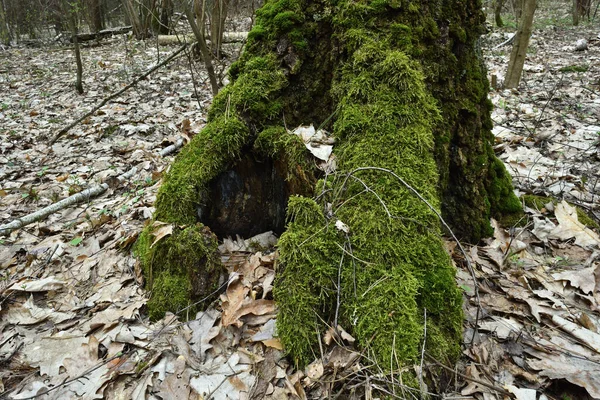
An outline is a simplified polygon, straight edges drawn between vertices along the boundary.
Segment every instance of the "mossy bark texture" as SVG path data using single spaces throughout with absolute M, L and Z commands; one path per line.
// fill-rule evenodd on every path
M 287 180 L 288 222 L 279 244 L 281 262 L 274 293 L 279 305 L 278 333 L 291 357 L 301 366 L 319 355 L 318 336 L 335 323 L 350 331 L 373 360 L 386 370 L 418 361 L 426 327 L 428 352 L 446 361 L 458 356 L 462 324 L 461 295 L 454 282 L 454 270 L 442 244 L 438 218 L 431 208 L 439 209 L 461 238 L 474 241 L 491 232 L 489 217 L 520 210 L 504 166 L 493 155 L 487 78 L 476 46 L 484 21 L 480 1 L 417 0 L 268 0 L 258 13 L 242 58 L 230 68 L 231 82 L 214 98 L 206 128 L 186 146 L 169 171 L 157 197 L 155 219 L 181 226 L 195 227 L 210 199 L 209 186 L 249 154 L 258 159 L 271 158 Z M 302 142 L 284 129 L 312 123 L 327 128 L 336 138 L 337 173 L 324 176 L 314 170 Z M 139 247 L 145 256 L 170 244 L 161 242 L 148 251 L 149 245 Z M 421 194 L 428 204 L 418 198 L 406 184 Z M 154 275 L 163 265 L 153 264 Z

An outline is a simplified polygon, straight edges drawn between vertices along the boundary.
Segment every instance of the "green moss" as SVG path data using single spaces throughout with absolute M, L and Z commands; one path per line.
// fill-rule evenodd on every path
M 188 227 L 172 227 L 172 234 L 163 238 L 153 245 L 156 229 L 155 225 L 149 225 L 142 231 L 134 249 L 134 253 L 140 260 L 146 281 L 146 288 L 150 290 L 151 297 L 147 305 L 150 318 L 154 320 L 162 318 L 166 311 L 177 312 L 188 306 L 191 300 L 201 298 L 213 292 L 216 288 L 222 269 L 217 252 L 217 238 L 199 223 Z M 195 309 L 189 309 L 190 316 L 195 314 Z
M 570 66 L 566 66 L 559 69 L 559 71 L 564 73 L 583 72 L 587 72 L 590 66 L 586 65 L 572 65 Z
M 590 228 L 599 229 L 600 229 L 600 225 L 592 218 L 582 209 L 580 207 L 576 207 L 576 209 L 578 217 L 578 221 Z
M 320 197 L 321 205 L 307 198 L 292 198 L 288 207 L 289 225 L 279 241 L 282 271 L 274 292 L 280 308 L 278 331 L 285 346 L 296 362 L 302 365 L 313 359 L 319 332 L 323 332 L 335 313 L 336 282 L 339 267 L 342 281 L 339 317 L 344 329 L 349 329 L 362 345 L 369 344 L 370 356 L 385 369 L 397 358 L 403 365 L 417 361 L 423 337 L 424 308 L 431 328 L 431 351 L 446 361 L 458 356 L 462 322 L 461 297 L 454 280 L 454 270 L 440 240 L 439 223 L 433 211 L 393 176 L 383 171 L 360 171 L 354 180 L 343 175 L 357 168 L 375 166 L 392 170 L 418 191 L 435 207 L 439 207 L 437 196 L 437 170 L 433 155 L 433 128 L 440 117 L 435 101 L 427 92 L 420 66 L 403 52 L 390 47 L 390 42 L 374 34 L 358 37 L 359 30 L 352 30 L 346 43 L 352 55 L 342 66 L 340 76 L 331 89 L 339 106 L 333 130 L 342 144 L 336 149 L 341 173 L 331 178 L 330 190 Z M 336 218 L 349 225 L 351 234 L 347 236 L 332 226 Z M 331 203 L 332 220 L 325 218 L 326 203 Z
M 287 83 L 284 73 L 280 68 L 274 55 L 263 57 L 254 57 L 243 64 L 237 64 L 235 73 L 239 78 L 222 90 L 215 98 L 209 113 L 209 122 L 218 116 L 236 112 L 243 116 L 252 118 L 258 121 L 263 120 L 276 119 L 281 115 L 282 103 L 275 99 L 278 93 Z
M 214 118 L 180 153 L 177 157 L 158 192 L 154 220 L 185 225 L 196 223 L 196 207 L 204 202 L 203 197 L 207 183 L 221 173 L 227 165 L 238 157 L 243 146 L 250 137 L 250 132 L 246 125 L 234 116 L 220 116 Z
M 254 143 L 254 151 L 258 154 L 275 159 L 284 164 L 286 175 L 286 181 L 292 182 L 296 185 L 308 186 L 312 186 L 314 182 L 312 171 L 312 166 L 313 162 L 310 157 L 303 142 L 297 135 L 291 134 L 283 127 L 279 126 L 273 126 L 267 128 L 259 133 Z M 295 192 L 305 192 L 309 189 L 304 190 L 298 190 Z
M 520 201 L 513 192 L 512 181 L 503 164 L 499 159 L 494 159 L 491 166 L 492 181 L 488 191 L 488 197 L 490 202 L 493 206 L 491 210 L 493 216 L 497 217 L 505 214 L 522 213 L 522 209 Z
M 303 144 L 281 127 L 325 123 L 337 138 L 338 173 L 325 176 L 316 186 L 315 198 L 292 196 L 288 204 L 288 226 L 280 241 L 280 267 L 274 293 L 279 305 L 278 331 L 286 350 L 298 365 L 313 360 L 320 335 L 335 319 L 356 337 L 359 345 L 384 369 L 406 366 L 419 360 L 426 313 L 428 351 L 442 361 L 452 362 L 459 354 L 462 321 L 461 295 L 454 282 L 454 270 L 442 244 L 438 218 L 432 210 L 391 174 L 380 170 L 362 170 L 348 178 L 349 171 L 375 166 L 392 170 L 446 216 L 462 236 L 475 241 L 491 232 L 488 217 L 518 210 L 507 173 L 493 153 L 485 68 L 474 51 L 484 15 L 476 10 L 480 3 L 428 2 L 389 0 L 342 1 L 319 3 L 300 0 L 268 0 L 259 12 L 243 55 L 230 69 L 231 82 L 214 100 L 207 127 L 178 156 L 158 195 L 156 219 L 193 226 L 197 207 L 205 201 L 207 184 L 239 159 L 241 152 L 249 152 L 281 161 L 289 181 L 301 181 L 306 174 L 305 187 L 313 186 Z M 146 272 L 162 281 L 156 298 L 164 298 L 163 288 L 186 288 L 184 271 L 151 261 L 163 258 L 162 242 L 139 256 L 147 264 Z M 348 235 L 335 227 L 338 218 L 351 228 Z M 139 237 L 147 250 L 153 240 Z M 404 382 L 418 384 L 410 372 Z M 179 230 L 170 239 L 178 247 Z
M 545 207 L 547 203 L 554 202 L 553 198 L 543 196 L 531 195 L 523 195 L 522 197 L 524 205 L 531 208 L 541 211 L 546 208 Z
M 155 321 L 160 319 L 165 316 L 165 312 L 169 311 L 176 313 L 183 309 L 190 304 L 190 295 L 191 285 L 189 279 L 185 276 L 171 275 L 167 272 L 161 272 L 154 280 L 151 290 L 151 297 L 147 303 L 149 319 Z M 195 315 L 195 310 L 190 310 L 191 315 Z

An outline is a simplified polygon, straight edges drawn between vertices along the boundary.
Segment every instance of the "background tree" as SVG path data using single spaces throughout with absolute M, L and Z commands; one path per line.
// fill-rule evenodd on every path
M 79 28 L 79 18 L 80 4 L 74 1 L 65 0 L 64 7 L 68 14 L 71 28 L 76 66 L 76 76 L 75 87 L 78 93 L 83 94 L 84 92 L 82 79 L 83 67 L 81 56 L 80 46 L 78 38 Z
M 5 2 L 5 0 L 0 0 L 0 43 L 5 45 L 9 45 L 11 40 L 11 34 L 7 17 Z
M 85 5 L 89 21 L 90 31 L 97 32 L 105 28 L 104 17 L 104 5 L 102 0 L 86 0 Z
M 487 75 L 476 46 L 486 22 L 479 1 L 439 2 L 270 0 L 260 10 L 241 59 L 230 68 L 231 82 L 216 95 L 209 113 L 207 126 L 182 150 L 166 176 L 157 196 L 155 220 L 140 236 L 137 247 L 152 295 L 148 307 L 152 318 L 188 306 L 189 301 L 211 294 L 218 283 L 215 230 L 220 236 L 239 233 L 247 237 L 266 227 L 283 233 L 279 242 L 280 265 L 274 294 L 279 305 L 278 332 L 293 360 L 302 365 L 312 359 L 320 334 L 330 326 L 350 330 L 372 358 L 387 370 L 418 360 L 426 322 L 427 350 L 440 359 L 451 360 L 458 355 L 462 328 L 461 297 L 454 280 L 454 271 L 440 239 L 440 211 L 460 238 L 475 241 L 492 233 L 488 218 L 521 211 L 502 162 L 493 155 Z M 313 123 L 336 136 L 337 172 L 322 173 L 308 157 L 304 143 L 285 129 Z M 153 229 L 161 223 L 174 224 L 169 238 L 154 244 Z
M 504 0 L 495 0 L 494 5 L 494 19 L 497 27 L 503 27 L 504 23 L 501 15 L 504 4 Z
M 579 23 L 581 17 L 585 17 L 590 18 L 591 4 L 591 0 L 573 0 L 572 14 L 573 18 L 573 25 L 577 26 Z
M 126 16 L 128 21 L 132 27 L 135 38 L 141 39 L 147 37 L 149 33 L 149 26 L 146 24 L 148 21 L 142 17 L 136 4 L 133 0 L 122 0 L 125 11 Z
M 211 50 L 218 60 L 221 58 L 221 52 L 222 40 L 225 27 L 225 22 L 227 17 L 229 4 L 229 0 L 213 0 L 213 4 L 211 6 L 210 19 L 211 41 Z
M 513 45 L 505 79 L 505 87 L 509 88 L 513 88 L 517 87 L 520 81 L 522 72 L 526 57 L 527 50 L 533 27 L 533 20 L 536 7 L 536 0 L 524 0 L 523 11 L 513 43 Z
M 160 11 L 160 24 L 159 28 L 158 33 L 165 35 L 170 34 L 170 25 L 174 10 L 174 5 L 173 0 L 161 0 Z

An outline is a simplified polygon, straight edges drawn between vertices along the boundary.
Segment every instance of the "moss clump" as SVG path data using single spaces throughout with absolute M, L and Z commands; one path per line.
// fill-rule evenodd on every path
M 513 191 L 512 181 L 502 162 L 498 159 L 494 159 L 491 169 L 490 167 L 491 184 L 488 189 L 487 194 L 487 198 L 491 205 L 490 206 L 489 214 L 493 217 L 499 220 L 502 225 L 507 226 L 512 226 L 521 222 L 525 222 L 524 215 L 522 208 L 521 203 Z
M 140 258 L 152 296 L 149 305 L 151 318 L 157 318 L 167 310 L 176 311 L 187 304 L 187 299 L 203 297 L 213 291 L 220 272 L 214 253 L 216 249 L 216 238 L 203 230 L 202 226 L 197 224 L 199 211 L 209 202 L 208 192 L 210 183 L 240 160 L 244 150 L 252 150 L 258 158 L 277 156 L 281 171 L 286 171 L 291 189 L 304 194 L 313 183 L 312 172 L 314 167 L 306 162 L 306 153 L 300 153 L 301 143 L 283 128 L 272 128 L 276 123 L 280 123 L 286 104 L 283 94 L 288 85 L 288 72 L 282 65 L 276 54 L 265 50 L 263 40 L 259 38 L 264 34 L 273 37 L 291 29 L 298 22 L 292 13 L 286 12 L 293 2 L 285 1 L 286 6 L 272 6 L 263 9 L 263 27 L 257 26 L 254 31 L 255 45 L 247 44 L 254 50 L 245 52 L 244 57 L 231 69 L 232 82 L 217 95 L 209 112 L 208 124 L 178 155 L 158 192 L 154 220 L 176 225 L 172 235 L 151 247 L 152 227 L 146 228 L 139 237 L 136 253 Z M 277 16 L 277 26 L 269 25 L 272 12 Z
M 146 227 L 141 233 L 135 246 L 134 253 L 140 260 L 146 281 L 146 287 L 151 290 L 151 297 L 147 305 L 150 318 L 154 320 L 163 318 L 165 311 L 178 312 L 189 305 L 193 300 L 197 300 L 216 290 L 222 269 L 217 252 L 217 241 L 215 236 L 207 229 L 200 224 L 181 228 L 174 225 L 172 234 L 154 243 L 155 239 L 156 225 L 152 224 Z M 189 308 L 190 315 L 195 315 L 195 308 Z
M 566 73 L 583 72 L 587 72 L 590 66 L 586 65 L 572 65 L 570 66 L 566 66 L 559 69 L 560 72 Z
M 254 151 L 258 154 L 275 159 L 282 163 L 286 172 L 286 180 L 296 185 L 300 185 L 306 188 L 305 190 L 294 190 L 295 193 L 303 193 L 311 190 L 314 183 L 313 175 L 310 171 L 313 169 L 312 162 L 307 153 L 305 145 L 297 135 L 291 134 L 283 127 L 279 126 L 272 126 L 265 129 L 258 134 L 254 143 Z
M 550 202 L 554 203 L 553 199 L 549 197 L 533 195 L 522 195 L 522 199 L 525 206 L 541 211 L 545 209 L 546 204 L 550 203 Z
M 420 66 L 405 53 L 392 47 L 388 39 L 369 31 L 357 41 L 357 30 L 352 30 L 345 50 L 351 55 L 343 65 L 332 89 L 339 108 L 333 131 L 341 143 L 337 150 L 340 172 L 331 183 L 332 190 L 319 197 L 323 204 L 304 198 L 291 198 L 288 208 L 289 224 L 280 241 L 282 273 L 273 293 L 279 305 L 278 332 L 287 350 L 301 366 L 312 360 L 319 339 L 315 332 L 323 332 L 336 315 L 337 275 L 341 275 L 339 322 L 353 333 L 361 345 L 369 347 L 371 357 L 384 369 L 389 368 L 391 359 L 405 365 L 417 361 L 424 331 L 424 309 L 427 313 L 429 351 L 445 361 L 458 356 L 462 323 L 461 296 L 454 280 L 454 270 L 440 240 L 439 222 L 432 210 L 391 174 L 382 171 L 366 170 L 349 177 L 345 175 L 357 168 L 375 166 L 393 171 L 419 192 L 436 208 L 440 205 L 437 196 L 437 170 L 433 155 L 433 128 L 440 117 L 435 101 L 427 92 Z M 345 235 L 334 227 L 335 218 L 350 226 L 350 235 Z M 331 203 L 331 218 L 326 218 L 323 212 L 326 203 Z
M 188 277 L 177 275 L 173 276 L 166 272 L 161 272 L 155 279 L 152 288 L 151 297 L 147 304 L 148 309 L 148 313 L 150 320 L 158 320 L 164 316 L 167 311 L 176 313 L 182 310 L 190 304 L 191 299 L 190 297 L 191 285 Z M 195 315 L 195 309 L 190 309 L 189 312 L 191 315 Z
M 220 116 L 213 119 L 182 151 L 177 157 L 158 192 L 154 220 L 184 225 L 194 224 L 196 220 L 196 208 L 203 203 L 207 183 L 222 172 L 226 166 L 240 155 L 243 146 L 249 138 L 250 132 L 246 125 L 234 116 Z

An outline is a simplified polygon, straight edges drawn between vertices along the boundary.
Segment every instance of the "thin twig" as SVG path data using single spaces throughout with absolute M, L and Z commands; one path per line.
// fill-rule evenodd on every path
M 20 398 L 22 400 L 29 400 L 37 398 L 45 395 L 59 388 L 69 385 L 69 384 L 82 378 L 112 361 L 125 355 L 125 352 L 119 352 L 112 357 L 93 367 L 87 370 L 82 374 L 55 386 L 49 389 L 42 393 L 39 393 L 30 397 Z
M 424 332 L 422 349 L 421 354 L 420 367 L 418 377 L 419 375 L 419 385 L 421 390 L 422 396 L 422 398 L 425 398 L 425 386 L 423 378 L 423 366 L 425 354 L 426 341 L 427 335 L 427 311 L 425 307 L 424 309 Z
M 469 377 L 443 364 L 433 357 L 427 353 L 424 354 L 433 362 L 440 367 L 468 381 L 476 383 L 481 385 L 487 388 L 503 394 L 512 398 L 513 397 L 512 393 L 511 393 L 506 390 L 502 388 L 484 381 Z
M 422 202 L 428 206 L 430 210 L 434 213 L 456 243 L 464 257 L 469 271 L 474 282 L 474 288 L 477 305 L 477 310 L 475 322 L 475 328 L 469 345 L 473 343 L 477 330 L 478 323 L 480 318 L 481 306 L 477 280 L 475 272 L 467 254 L 462 245 L 452 230 L 443 218 L 441 214 L 414 188 L 405 181 L 401 177 L 391 170 L 379 167 L 360 167 L 351 171 L 346 179 L 347 180 L 349 176 L 357 172 L 372 170 L 380 171 L 388 173 L 397 179 L 408 189 L 419 198 Z
M 342 252 L 342 254 L 340 258 L 340 262 L 338 268 L 337 287 L 337 291 L 336 306 L 334 319 L 333 323 L 333 327 L 336 331 L 337 330 L 338 324 L 338 318 L 339 310 L 341 302 L 340 300 L 341 294 L 341 275 L 342 267 L 344 259 L 345 252 Z
M 136 85 L 158 69 L 167 64 L 172 60 L 186 48 L 188 44 L 184 44 L 162 62 L 153 67 L 120 90 L 103 99 L 99 104 L 70 124 L 62 129 L 50 140 L 49 144 L 52 145 L 61 137 L 74 127 L 87 118 L 95 113 L 105 105 L 125 92 Z

